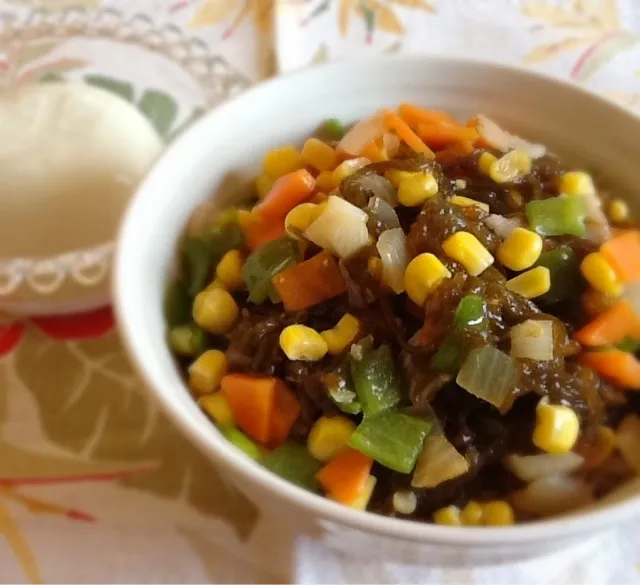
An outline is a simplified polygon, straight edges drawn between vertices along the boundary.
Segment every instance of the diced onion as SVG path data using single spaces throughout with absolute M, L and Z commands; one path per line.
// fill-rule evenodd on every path
M 586 210 L 585 220 L 586 238 L 595 243 L 601 244 L 611 237 L 611 229 L 607 218 L 602 209 L 602 205 L 599 197 L 595 192 L 584 195 Z
M 407 263 L 406 237 L 402 228 L 396 228 L 384 231 L 380 236 L 377 243 L 377 247 L 383 266 L 383 281 L 396 293 L 400 293 L 404 291 L 404 275 Z
M 344 136 L 340 141 L 338 145 L 338 149 L 352 155 L 358 155 L 368 144 L 382 136 L 387 130 L 386 126 L 381 115 L 377 114 L 370 118 L 362 120 L 355 124 Z
M 486 225 L 500 237 L 505 239 L 518 227 L 522 227 L 522 221 L 516 217 L 509 218 L 495 214 L 490 214 L 485 220 Z
M 416 511 L 417 503 L 417 497 L 414 492 L 402 490 L 403 491 L 397 491 L 393 494 L 392 503 L 395 511 L 404 515 L 409 515 Z
M 640 473 L 640 417 L 635 414 L 628 414 L 621 422 L 616 432 L 616 443 L 619 451 L 628 466 L 637 473 Z
M 400 144 L 400 139 L 393 133 L 388 132 L 383 135 L 383 142 L 386 154 L 389 159 L 393 158 L 397 154 Z
M 362 174 L 353 180 L 357 182 L 364 192 L 368 193 L 370 197 L 376 197 L 386 202 L 392 207 L 398 206 L 397 191 L 393 184 L 386 178 L 376 173 L 370 173 Z
M 511 495 L 511 499 L 514 506 L 521 510 L 541 516 L 551 516 L 586 506 L 593 501 L 592 488 L 580 479 L 559 475 L 536 479 L 525 488 Z
M 554 353 L 553 322 L 549 320 L 527 320 L 521 324 L 514 326 L 511 330 L 511 356 L 515 358 L 529 359 L 539 361 L 548 361 L 553 359 Z
M 511 404 L 511 395 L 516 383 L 516 365 L 513 359 L 493 346 L 488 345 L 481 348 L 472 350 L 463 364 L 456 379 L 457 384 L 467 391 L 477 397 L 490 403 L 501 411 Z
M 477 129 L 480 135 L 492 146 L 504 152 L 512 150 L 520 150 L 525 152 L 533 159 L 539 158 L 545 155 L 547 149 L 542 145 L 529 142 L 502 129 L 492 120 L 483 115 L 477 115 Z
M 368 218 L 367 214 L 362 210 L 341 198 L 336 196 L 330 196 L 327 201 L 326 207 L 319 217 L 305 230 L 304 237 L 324 249 L 342 258 L 348 258 L 369 244 L 369 235 L 366 223 Z
M 411 485 L 416 488 L 432 488 L 444 482 L 469 472 L 469 465 L 467 461 L 443 435 L 431 434 L 426 439 L 421 453 L 418 459 L 413 475 Z
M 584 458 L 577 453 L 569 452 L 561 454 L 544 454 L 524 456 L 513 454 L 506 457 L 505 462 L 505 466 L 515 475 L 521 480 L 529 482 L 542 478 L 555 475 L 567 475 L 579 469 L 584 464 Z
M 371 197 L 367 206 L 367 212 L 373 221 L 380 226 L 382 231 L 401 227 L 397 214 L 391 205 L 386 201 L 377 196 L 375 197 Z

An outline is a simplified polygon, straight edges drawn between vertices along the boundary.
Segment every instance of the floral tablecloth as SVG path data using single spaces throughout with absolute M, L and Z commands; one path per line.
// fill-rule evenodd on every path
M 580 548 L 541 560 L 477 570 L 390 566 L 380 562 L 354 563 L 309 538 L 283 532 L 221 478 L 214 467 L 174 429 L 148 398 L 127 361 L 114 329 L 112 312 L 107 306 L 85 314 L 25 319 L 0 326 L 0 537 L 0 582 L 416 582 L 571 583 L 640 582 L 640 532 L 634 526 L 605 534 Z M 576 81 L 640 111 L 640 4 L 635 0 L 281 0 L 173 0 L 0 0 L 0 87 L 56 79 L 92 82 L 135 102 L 167 141 L 193 118 L 222 99 L 279 70 L 285 71 L 355 54 L 404 51 L 469 55 L 535 67 Z

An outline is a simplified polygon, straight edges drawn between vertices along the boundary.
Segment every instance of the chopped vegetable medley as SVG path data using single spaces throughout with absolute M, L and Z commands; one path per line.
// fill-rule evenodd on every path
M 569 167 L 541 146 L 512 135 L 482 115 L 461 123 L 446 113 L 405 103 L 349 125 L 331 118 L 301 145 L 281 145 L 266 154 L 247 205 L 223 212 L 204 229 L 183 238 L 179 275 L 166 292 L 167 340 L 200 407 L 234 447 L 288 481 L 355 509 L 452 526 L 505 526 L 563 513 L 594 502 L 640 472 L 640 386 L 640 233 L 625 202 L 611 197 L 587 171 Z

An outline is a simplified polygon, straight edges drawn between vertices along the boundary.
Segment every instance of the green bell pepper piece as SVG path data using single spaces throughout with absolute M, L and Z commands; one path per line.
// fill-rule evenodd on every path
M 453 322 L 455 327 L 466 327 L 479 325 L 485 317 L 485 304 L 483 299 L 477 295 L 466 295 L 459 303 L 455 312 Z
M 551 236 L 572 235 L 584 238 L 586 232 L 585 228 L 586 204 L 584 197 L 564 195 L 542 200 L 532 200 L 525 205 L 525 212 L 532 230 L 543 236 Z
M 169 333 L 169 344 L 172 350 L 179 355 L 195 357 L 203 352 L 206 346 L 206 334 L 194 324 L 176 326 L 172 328 Z
M 190 322 L 192 317 L 192 302 L 186 287 L 183 282 L 176 280 L 170 284 L 165 294 L 164 311 L 166 321 L 169 327 L 173 327 L 186 324 Z
M 353 415 L 358 414 L 362 411 L 361 405 L 357 398 L 357 394 L 349 373 L 349 366 L 345 363 L 332 372 L 322 376 L 322 381 L 332 402 L 344 413 Z
M 579 289 L 581 279 L 580 274 L 579 263 L 576 258 L 575 253 L 571 248 L 563 246 L 553 250 L 542 253 L 534 266 L 542 266 L 548 268 L 550 272 L 551 287 L 549 291 L 535 300 L 540 304 L 550 304 L 565 300 L 575 296 Z
M 188 292 L 190 296 L 195 297 L 206 285 L 211 277 L 215 260 L 214 252 L 208 240 L 204 238 L 191 236 L 186 239 L 184 243 L 184 258 L 189 280 Z
M 262 455 L 259 447 L 243 433 L 234 427 L 226 427 L 221 429 L 222 433 L 229 442 L 242 451 L 248 456 L 257 461 Z
M 346 127 L 337 119 L 333 118 L 325 121 L 321 129 L 321 134 L 331 140 L 340 140 L 346 133 Z
M 318 471 L 322 467 L 322 463 L 313 458 L 309 453 L 306 448 L 295 443 L 290 442 L 282 445 L 273 451 L 267 454 L 260 459 L 260 463 L 269 470 L 283 478 L 298 486 L 315 492 L 319 492 L 319 486 L 315 476 Z
M 637 353 L 640 349 L 640 342 L 639 342 L 627 337 L 620 342 L 616 347 L 622 351 L 629 353 Z
M 401 473 L 410 473 L 415 465 L 418 456 L 422 450 L 424 441 L 432 427 L 432 423 L 392 410 L 388 410 L 373 416 L 367 416 L 354 432 L 350 440 L 350 446 L 368 456 L 384 466 Z
M 400 386 L 400 379 L 396 371 L 389 347 L 385 345 L 380 346 L 376 351 L 367 347 L 369 340 L 364 340 L 351 349 L 350 362 L 351 376 L 362 410 L 366 416 L 372 416 L 397 405 L 401 401 Z
M 249 300 L 254 303 L 261 304 L 269 297 L 274 302 L 278 301 L 277 293 L 271 280 L 279 273 L 298 262 L 300 254 L 298 244 L 290 238 L 284 237 L 269 242 L 260 247 L 250 254 L 242 269 L 243 277 L 249 292 Z

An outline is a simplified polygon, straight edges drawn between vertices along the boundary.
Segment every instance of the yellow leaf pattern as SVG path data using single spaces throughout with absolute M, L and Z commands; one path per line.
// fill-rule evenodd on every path
M 217 23 L 231 15 L 237 6 L 237 0 L 203 0 L 199 5 L 190 23 L 193 26 L 205 26 Z

